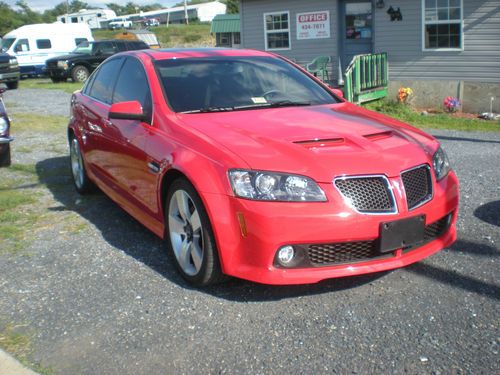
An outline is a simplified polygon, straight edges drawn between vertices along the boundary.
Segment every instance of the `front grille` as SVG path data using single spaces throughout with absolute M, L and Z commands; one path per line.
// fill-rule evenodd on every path
M 336 179 L 335 185 L 341 193 L 349 202 L 352 207 L 358 211 L 364 213 L 391 213 L 395 212 L 395 201 L 389 186 L 388 180 L 382 176 L 371 176 L 369 177 L 352 177 Z
M 56 69 L 57 67 L 57 61 L 49 61 L 47 62 L 46 63 L 48 68 L 51 69 Z
M 425 165 L 412 169 L 402 173 L 401 176 L 405 190 L 408 207 L 409 210 L 413 209 L 429 201 L 432 197 L 432 181 L 429 166 Z
M 9 63 L 0 63 L 0 73 L 5 73 L 10 71 L 10 67 Z
M 375 241 L 359 241 L 355 242 L 349 242 L 328 244 L 310 245 L 308 247 L 308 254 L 310 262 L 314 265 L 334 264 L 355 262 L 373 258 L 379 255 L 376 251 Z

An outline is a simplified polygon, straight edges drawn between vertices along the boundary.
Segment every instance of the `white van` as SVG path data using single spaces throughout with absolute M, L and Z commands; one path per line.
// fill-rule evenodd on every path
M 74 50 L 79 43 L 86 41 L 94 41 L 92 34 L 88 25 L 84 24 L 64 24 L 60 22 L 56 22 L 51 24 L 39 24 L 25 25 L 6 34 L 1 42 L 1 50 L 17 57 L 20 68 L 21 76 L 35 75 L 42 74 L 45 67 L 46 60 L 50 58 L 66 54 Z

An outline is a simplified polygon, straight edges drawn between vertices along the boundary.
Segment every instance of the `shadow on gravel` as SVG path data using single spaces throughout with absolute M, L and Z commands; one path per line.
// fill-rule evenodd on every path
M 490 202 L 478 207 L 474 212 L 474 216 L 481 220 L 493 225 L 500 227 L 500 200 L 496 201 Z
M 487 283 L 472 277 L 464 275 L 454 271 L 423 263 L 417 263 L 405 268 L 406 271 L 433 279 L 442 283 L 487 297 L 493 299 L 500 300 L 500 287 L 496 285 Z M 496 257 L 500 254 L 498 250 L 492 247 L 462 240 L 458 240 L 451 248 L 451 251 L 457 251 L 476 255 Z
M 54 211 L 74 211 L 90 222 L 101 234 L 106 242 L 117 249 L 140 261 L 170 281 L 186 289 L 192 289 L 180 276 L 167 255 L 162 241 L 129 215 L 101 192 L 81 197 L 75 190 L 73 185 L 69 167 L 69 157 L 57 157 L 41 161 L 36 164 L 36 169 L 40 182 L 46 185 L 56 200 L 62 205 L 50 209 Z M 314 285 L 294 286 L 269 286 L 233 279 L 226 283 L 201 290 L 212 296 L 238 302 L 261 301 L 271 301 L 302 296 L 333 292 L 354 288 L 372 282 L 386 274 L 385 272 L 371 275 L 329 280 Z
M 441 140 L 458 141 L 462 141 L 478 143 L 500 143 L 500 141 L 492 140 L 486 140 L 471 138 L 458 137 L 444 136 L 436 136 L 434 137 Z
M 490 246 L 483 244 L 475 243 L 467 241 L 462 240 L 458 240 L 452 245 L 451 250 L 452 252 L 456 251 L 459 252 L 464 253 L 486 257 L 496 257 L 500 256 L 500 250 Z

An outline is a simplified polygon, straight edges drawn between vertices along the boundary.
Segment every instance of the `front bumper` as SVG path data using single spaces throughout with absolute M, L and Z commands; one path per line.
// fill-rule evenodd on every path
M 456 240 L 456 223 L 459 199 L 458 190 L 458 180 L 452 171 L 448 176 L 438 183 L 434 183 L 434 196 L 431 201 L 411 211 L 402 209 L 405 205 L 400 202 L 401 197 L 397 198 L 399 213 L 383 215 L 368 215 L 355 212 L 343 201 L 332 184 L 320 184 L 328 198 L 328 202 L 320 203 L 301 203 L 259 202 L 212 194 L 202 194 L 213 225 L 224 273 L 233 276 L 265 284 L 298 284 L 315 283 L 325 279 L 379 272 L 406 266 L 423 259 L 451 245 Z M 305 268 L 285 268 L 275 265 L 276 250 L 285 245 L 328 244 L 355 241 L 378 241 L 380 223 L 422 215 L 426 217 L 425 225 L 439 221 L 451 213 L 451 220 L 445 231 L 436 238 L 408 251 L 397 250 L 387 256 L 376 258 L 372 260 L 329 265 L 313 266 Z
M 20 74 L 19 69 L 18 71 L 5 73 L 1 73 L 0 76 L 0 82 L 7 82 L 18 81 L 20 78 Z
M 8 144 L 12 142 L 13 140 L 14 142 L 14 137 L 6 136 L 2 136 L 4 137 L 0 137 L 0 145 L 4 144 Z
M 54 68 L 47 68 L 45 72 L 50 78 L 61 79 L 66 79 L 70 77 L 69 70 L 70 69 L 64 70 L 66 69 Z

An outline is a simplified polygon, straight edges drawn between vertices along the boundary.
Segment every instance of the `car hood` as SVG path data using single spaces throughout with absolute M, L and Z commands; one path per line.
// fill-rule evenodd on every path
M 76 58 L 78 58 L 84 56 L 88 56 L 87 54 L 77 53 L 72 53 L 74 54 L 70 54 L 58 56 L 47 60 L 47 62 L 51 61 L 52 62 L 59 61 L 63 61 L 70 60 Z
M 192 127 L 239 156 L 253 169 L 286 172 L 306 175 L 320 182 L 331 182 L 334 177 L 345 175 L 384 174 L 390 177 L 399 175 L 401 171 L 421 164 L 431 162 L 433 153 L 439 145 L 433 137 L 415 128 L 383 115 L 362 108 L 349 103 L 304 107 L 295 107 L 197 114 L 179 114 L 179 119 L 185 126 Z

